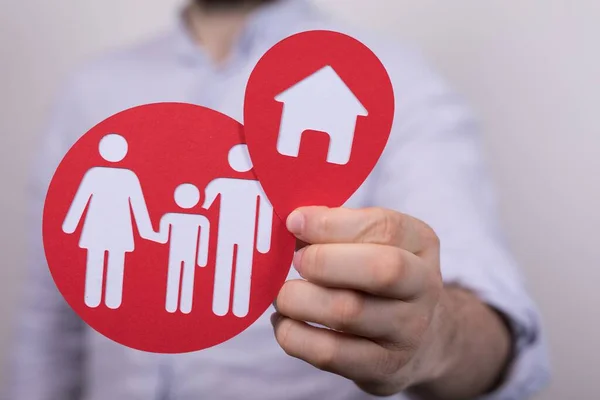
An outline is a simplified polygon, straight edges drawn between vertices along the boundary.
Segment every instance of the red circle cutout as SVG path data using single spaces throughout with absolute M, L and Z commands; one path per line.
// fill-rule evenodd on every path
M 62 160 L 51 182 L 44 207 L 43 222 L 43 240 L 47 261 L 55 283 L 70 306 L 95 330 L 121 344 L 144 351 L 163 353 L 180 353 L 200 350 L 216 345 L 241 333 L 263 314 L 273 301 L 288 275 L 296 241 L 276 215 L 272 218 L 270 249 L 263 254 L 256 249 L 256 237 L 241 240 L 241 229 L 222 223 L 220 212 L 230 206 L 223 206 L 224 195 L 219 196 L 207 210 L 202 208 L 208 184 L 218 178 L 231 178 L 246 183 L 256 180 L 253 171 L 237 172 L 229 165 L 228 156 L 230 150 L 243 142 L 242 127 L 237 121 L 210 109 L 182 103 L 161 103 L 136 107 L 117 114 L 98 124 L 77 141 Z M 192 238 L 180 229 L 174 238 L 176 220 L 181 217 L 189 227 L 201 220 L 210 224 L 207 265 L 193 267 L 193 301 L 190 313 L 183 312 L 190 299 L 182 300 L 186 262 L 182 268 L 175 312 L 167 311 L 166 295 L 170 253 L 190 255 L 189 251 L 172 250 L 174 241 L 188 249 L 198 239 L 198 247 L 206 227 L 199 228 L 199 238 Z M 249 309 L 245 317 L 233 314 L 236 273 L 241 271 L 239 288 L 243 288 L 249 270 L 233 268 L 229 295 L 222 291 L 219 298 L 232 298 L 225 306 L 226 315 L 220 316 L 213 313 L 213 301 L 217 246 L 222 233 L 224 253 L 234 244 L 236 252 L 252 258 Z M 144 220 L 135 186 L 136 176 L 153 231 L 159 230 L 161 218 L 167 214 L 180 215 L 171 219 L 169 243 L 164 244 L 142 238 L 137 223 Z M 86 206 L 81 213 L 75 207 L 67 225 L 77 225 L 73 233 L 64 233 L 63 224 L 78 191 Z M 118 303 L 119 258 L 123 254 L 124 259 L 122 300 Z M 116 136 L 106 140 L 100 150 L 100 142 L 111 133 L 125 139 L 127 146 L 124 157 L 122 142 Z M 180 190 L 178 205 L 175 200 L 175 191 L 182 184 L 187 184 Z M 107 274 L 111 275 L 111 290 L 107 297 Z M 86 218 L 91 218 L 85 234 L 81 236 Z M 127 218 L 131 218 L 132 231 L 125 227 Z M 90 271 L 88 289 L 86 293 L 86 273 Z M 244 291 L 240 289 L 240 302 L 244 303 Z M 250 221 L 258 230 L 259 220 Z M 103 285 L 98 286 L 99 268 Z M 247 202 L 243 204 L 252 210 L 253 205 Z M 104 257 L 101 267 L 97 257 Z M 237 243 L 246 240 L 244 247 Z M 98 287 L 101 297 L 98 306 Z

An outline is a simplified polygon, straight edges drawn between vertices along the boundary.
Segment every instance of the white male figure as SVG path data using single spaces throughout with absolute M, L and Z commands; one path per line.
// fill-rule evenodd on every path
M 255 248 L 262 254 L 268 253 L 270 249 L 273 214 L 273 209 L 257 180 L 226 178 L 216 178 L 206 188 L 206 197 L 203 207 L 208 209 L 220 194 L 220 208 L 213 302 L 213 311 L 215 315 L 224 316 L 229 312 L 231 296 L 230 292 L 233 268 L 235 259 L 235 279 L 233 287 L 233 314 L 241 318 L 246 316 L 249 311 L 253 257 Z M 233 147 L 230 151 L 228 157 L 229 164 L 236 172 L 248 172 L 253 168 L 246 144 L 241 144 Z
M 189 314 L 192 309 L 195 272 L 196 265 L 203 267 L 207 266 L 210 224 L 207 218 L 201 215 L 182 213 L 167 213 L 161 219 L 159 233 L 161 243 L 169 242 L 170 247 L 169 254 L 166 299 L 165 307 L 167 312 L 176 313 L 179 304 L 179 310 L 185 314 Z M 175 189 L 174 198 L 177 205 L 183 209 L 190 209 L 196 206 L 200 200 L 200 193 L 197 187 L 191 184 L 182 184 Z

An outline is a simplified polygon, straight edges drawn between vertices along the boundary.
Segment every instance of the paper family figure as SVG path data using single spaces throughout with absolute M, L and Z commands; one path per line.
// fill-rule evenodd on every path
M 151 240 L 159 240 L 153 229 L 139 180 L 134 172 L 123 168 L 93 167 L 86 173 L 75 195 L 62 226 L 62 230 L 69 235 L 75 231 L 87 207 L 79 243 L 79 247 L 87 250 L 87 255 L 84 296 L 85 304 L 93 309 L 101 303 L 105 260 L 107 257 L 105 303 L 108 308 L 116 309 L 121 305 L 122 299 L 125 259 L 126 253 L 135 251 L 131 210 L 141 237 Z M 99 144 L 99 152 L 103 159 L 116 164 L 124 159 L 128 151 L 127 141 L 121 136 L 116 134 L 110 134 L 103 137 Z
M 167 286 L 165 310 L 171 313 L 176 312 L 178 304 L 181 312 L 188 315 L 192 309 L 195 269 L 196 265 L 203 267 L 207 266 L 210 229 L 209 219 L 201 215 L 182 213 L 168 213 L 163 216 L 160 222 L 159 234 L 161 243 L 169 242 L 170 247 L 169 252 Z M 177 205 L 183 209 L 190 209 L 196 206 L 200 200 L 200 193 L 197 187 L 191 184 L 181 184 L 175 191 L 174 198 Z
M 277 144 L 277 149 L 280 154 L 298 158 L 302 135 L 307 130 L 313 130 L 323 132 L 329 135 L 329 147 L 327 155 L 327 163 L 344 165 L 349 162 L 352 150 L 356 125 L 358 116 L 367 116 L 368 112 L 358 99 L 331 66 L 326 66 L 318 71 L 289 88 L 275 97 L 276 101 L 284 103 L 284 108 L 281 121 Z
M 123 168 L 93 167 L 84 176 L 64 220 L 62 230 L 68 234 L 74 233 L 82 217 L 84 221 L 79 246 L 87 250 L 87 256 L 84 295 L 85 304 L 92 309 L 101 304 L 105 261 L 108 257 L 106 278 L 105 303 L 108 308 L 117 309 L 122 303 L 125 262 L 125 254 L 135 250 L 131 209 L 141 237 L 162 244 L 169 243 L 169 251 L 165 306 L 166 312 L 173 313 L 178 310 L 187 315 L 192 309 L 196 266 L 204 267 L 208 264 L 211 224 L 205 216 L 191 213 L 167 213 L 161 219 L 158 233 L 153 229 L 140 182 L 134 172 Z M 214 289 L 212 309 L 216 315 L 225 316 L 229 311 L 233 267 L 235 267 L 235 279 L 233 287 L 233 314 L 239 317 L 247 316 L 249 309 L 254 248 L 264 254 L 270 251 L 273 209 L 257 180 L 218 178 L 208 184 L 203 208 L 207 209 L 220 197 Z M 104 160 L 114 163 L 124 160 L 128 150 L 127 141 L 120 135 L 110 134 L 101 138 L 98 151 Z M 177 187 L 174 194 L 175 203 L 182 209 L 189 210 L 200 204 L 201 196 L 199 189 L 192 184 L 184 183 Z M 252 166 L 246 145 L 236 145 L 228 152 L 229 167 L 238 172 L 249 172 Z
M 271 233 L 273 217 L 273 209 L 257 180 L 226 178 L 217 178 L 209 183 L 206 189 L 206 197 L 203 207 L 208 209 L 220 195 L 220 203 L 213 303 L 213 311 L 216 315 L 223 316 L 229 312 L 231 297 L 231 289 L 232 273 L 235 260 L 235 279 L 233 283 L 233 314 L 238 317 L 245 317 L 249 311 L 253 257 L 255 249 L 264 254 L 269 253 L 271 242 Z M 246 172 L 252 170 L 252 165 L 246 144 L 235 145 L 229 152 L 228 161 L 232 169 L 238 172 Z

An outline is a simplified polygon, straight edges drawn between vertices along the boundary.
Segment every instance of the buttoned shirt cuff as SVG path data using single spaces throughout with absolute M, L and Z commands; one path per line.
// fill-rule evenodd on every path
M 518 400 L 527 399 L 546 385 L 550 379 L 550 371 L 545 339 L 541 330 L 540 316 L 534 305 L 523 292 L 515 293 L 501 293 L 490 288 L 472 287 L 463 284 L 462 286 L 475 292 L 482 301 L 502 314 L 506 319 L 512 331 L 513 341 L 513 350 L 512 359 L 503 381 L 495 391 L 484 396 L 480 396 L 477 400 Z

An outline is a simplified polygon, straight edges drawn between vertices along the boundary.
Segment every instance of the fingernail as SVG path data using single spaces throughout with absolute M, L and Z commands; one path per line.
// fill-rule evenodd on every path
M 304 228 L 304 224 L 305 220 L 304 215 L 300 212 L 296 210 L 289 215 L 287 219 L 287 228 L 291 233 L 296 234 L 300 234 Z
M 301 264 L 302 257 L 304 252 L 306 248 L 302 248 L 295 253 L 293 259 L 293 265 L 295 269 L 299 272 L 300 272 Z

